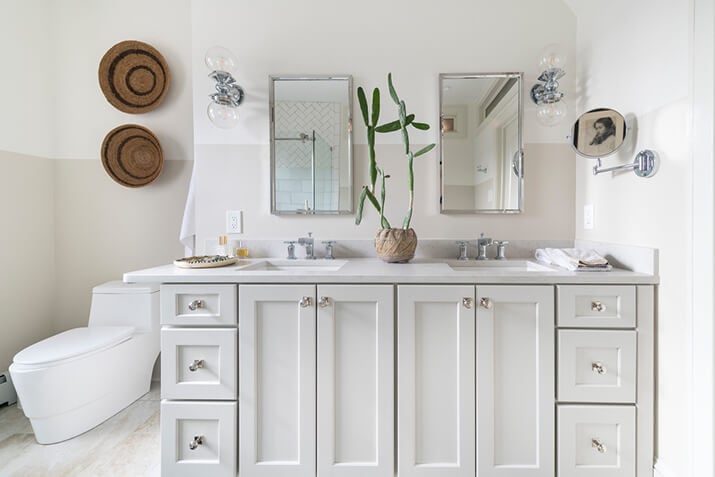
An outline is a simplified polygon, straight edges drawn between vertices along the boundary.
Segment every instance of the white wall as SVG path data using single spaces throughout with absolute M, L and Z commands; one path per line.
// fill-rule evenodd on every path
M 575 26 L 572 12 L 559 0 L 546 0 L 541 2 L 470 0 L 385 2 L 377 0 L 361 1 L 346 9 L 345 4 L 328 0 L 313 1 L 308 8 L 305 3 L 287 0 L 241 4 L 227 0 L 192 1 L 192 55 L 194 99 L 194 132 L 197 178 L 204 188 L 197 191 L 198 250 L 202 252 L 204 241 L 224 232 L 223 217 L 225 210 L 236 208 L 245 210 L 245 238 L 292 238 L 312 230 L 318 238 L 373 238 L 377 225 L 375 213 L 368 217 L 363 225 L 355 228 L 352 217 L 269 217 L 269 162 L 268 75 L 273 74 L 352 74 L 355 87 L 382 88 L 382 119 L 396 119 L 396 110 L 386 91 L 386 73 L 392 72 L 398 92 L 418 119 L 434 126 L 430 131 L 410 134 L 416 148 L 438 138 L 438 73 L 525 71 L 525 88 L 529 88 L 537 75 L 537 55 L 547 43 L 575 44 Z M 413 224 L 421 238 L 472 238 L 482 231 L 493 237 L 537 239 L 573 239 L 571 158 L 565 159 L 564 138 L 560 131 L 542 127 L 534 119 L 534 105 L 525 104 L 524 136 L 527 147 L 526 168 L 526 213 L 520 217 L 478 216 L 445 216 L 439 214 L 439 169 L 435 152 L 417 159 L 416 209 Z M 217 44 L 231 49 L 239 61 L 237 79 L 246 92 L 239 127 L 226 131 L 213 127 L 206 117 L 207 95 L 213 88 L 203 61 L 206 49 Z M 388 145 L 400 143 L 400 134 L 378 135 L 378 161 L 392 175 L 388 192 L 388 216 L 393 224 L 400 224 L 407 201 L 404 161 L 397 149 Z M 365 182 L 365 128 L 356 107 L 354 121 L 356 190 Z M 573 89 L 574 75 L 563 80 L 565 89 Z M 542 193 L 553 201 L 548 202 L 537 196 Z M 238 27 L 234 19 L 243 18 Z
M 640 179 L 631 172 L 616 175 L 605 174 L 595 177 L 591 174 L 592 161 L 582 158 L 577 159 L 576 193 L 576 238 L 659 248 L 661 284 L 658 295 L 658 313 L 657 456 L 663 473 L 673 472 L 672 477 L 690 475 L 689 453 L 692 443 L 689 438 L 690 362 L 691 291 L 692 224 L 690 122 L 692 103 L 690 92 L 692 69 L 690 62 L 692 20 L 690 3 L 677 0 L 653 2 L 645 0 L 626 2 L 607 0 L 595 3 L 567 0 L 576 13 L 577 23 L 579 113 L 595 107 L 611 107 L 622 112 L 634 127 L 623 151 L 604 160 L 610 165 L 632 161 L 637 151 L 647 148 L 657 150 L 661 160 L 660 171 L 651 179 Z M 595 210 L 594 230 L 583 230 L 583 207 L 593 203 Z M 638 25 L 647 26 L 648 34 L 641 34 Z

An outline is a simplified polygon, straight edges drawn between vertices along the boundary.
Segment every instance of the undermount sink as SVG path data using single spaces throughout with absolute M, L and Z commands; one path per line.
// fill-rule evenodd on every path
M 312 260 L 298 259 L 294 260 L 282 259 L 266 259 L 238 268 L 242 271 L 294 272 L 332 272 L 340 270 L 348 261 L 343 260 L 330 260 L 318 259 Z
M 499 272 L 550 272 L 555 270 L 548 267 L 529 260 L 467 260 L 463 261 L 449 261 L 447 265 L 455 271 L 462 272 L 486 271 Z

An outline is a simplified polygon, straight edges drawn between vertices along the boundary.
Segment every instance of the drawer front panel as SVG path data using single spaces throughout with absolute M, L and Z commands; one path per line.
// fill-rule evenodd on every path
M 236 285 L 195 285 L 161 285 L 161 321 L 162 325 L 183 326 L 226 326 L 237 325 Z
M 235 400 L 237 396 L 237 332 L 236 328 L 226 329 L 203 329 L 163 328 L 161 334 L 161 348 L 162 352 L 161 367 L 162 378 L 161 395 L 163 399 L 198 399 Z
M 563 477 L 635 477 L 636 464 L 635 406 L 575 406 L 563 405 L 558 407 L 558 476 Z
M 636 331 L 596 330 L 559 330 L 558 335 L 558 400 L 566 402 L 596 402 L 619 403 L 635 403 L 636 395 Z
M 563 327 L 588 328 L 636 328 L 636 309 L 635 286 L 595 286 L 589 285 L 587 286 L 558 286 L 558 326 Z
M 203 477 L 236 477 L 236 456 L 237 445 L 236 432 L 237 408 L 236 402 L 177 402 L 161 401 L 161 475 L 167 477 L 193 477 L 199 475 Z

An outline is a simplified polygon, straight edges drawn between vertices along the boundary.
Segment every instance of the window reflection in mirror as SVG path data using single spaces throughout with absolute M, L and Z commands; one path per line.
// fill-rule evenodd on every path
M 522 77 L 521 73 L 501 73 L 497 74 L 440 74 L 441 173 L 441 213 L 519 213 L 522 208 L 522 141 L 521 137 L 522 111 L 521 103 Z
M 270 76 L 271 137 L 271 174 L 272 214 L 352 214 L 352 143 L 351 138 L 352 78 L 348 76 L 318 76 L 310 77 Z

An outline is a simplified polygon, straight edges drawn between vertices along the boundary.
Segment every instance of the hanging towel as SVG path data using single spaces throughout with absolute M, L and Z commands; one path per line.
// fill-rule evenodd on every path
M 196 175 L 196 165 L 198 161 L 195 159 L 193 164 L 191 177 L 183 216 L 179 238 L 185 249 L 185 256 L 195 256 L 195 251 L 196 228 L 195 197 L 196 193 L 195 189 Z
M 571 271 L 606 271 L 612 269 L 612 267 L 605 258 L 596 253 L 594 250 L 571 249 L 565 249 L 546 248 L 542 249 L 537 249 L 535 253 L 535 257 L 538 261 L 547 265 L 555 265 Z

